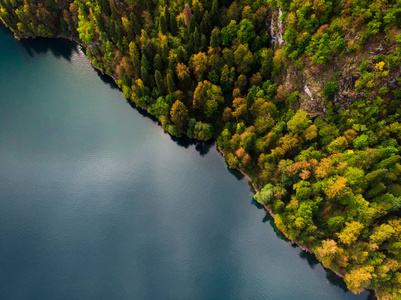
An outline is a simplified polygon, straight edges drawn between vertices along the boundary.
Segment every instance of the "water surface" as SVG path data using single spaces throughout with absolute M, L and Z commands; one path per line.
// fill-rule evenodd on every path
M 16 41 L 5 28 L 0 27 L 0 299 L 302 299 L 368 299 L 367 291 L 357 296 L 346 290 L 343 283 L 332 274 L 327 272 L 311 257 L 281 238 L 274 230 L 264 211 L 255 205 L 247 182 L 230 173 L 214 145 L 192 144 L 185 140 L 174 141 L 150 118 L 130 106 L 112 83 L 91 68 L 80 47 L 63 40 Z

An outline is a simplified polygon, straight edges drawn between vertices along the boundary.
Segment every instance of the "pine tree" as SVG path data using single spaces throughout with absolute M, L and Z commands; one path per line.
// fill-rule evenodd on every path
M 159 95 L 164 95 L 165 93 L 164 89 L 164 85 L 163 78 L 159 70 L 156 70 L 155 75 L 155 80 L 157 88 L 159 92 Z
M 167 77 L 167 85 L 169 93 L 171 94 L 176 90 L 174 80 L 172 74 L 171 76 L 171 72 L 168 72 Z

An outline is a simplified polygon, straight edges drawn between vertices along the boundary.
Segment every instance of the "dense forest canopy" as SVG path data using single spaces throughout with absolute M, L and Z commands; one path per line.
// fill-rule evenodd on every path
M 313 1 L 263 0 L 195 0 L 191 1 L 173 0 L 0 0 L 0 19 L 19 37 L 67 37 L 83 44 L 92 65 L 114 78 L 126 97 L 156 117 L 164 129 L 174 136 L 186 135 L 199 140 L 217 139 L 219 149 L 224 153 L 227 164 L 232 168 L 239 168 L 249 174 L 255 187 L 260 190 L 255 197 L 258 202 L 270 208 L 275 215 L 275 224 L 286 237 L 314 251 L 324 266 L 342 274 L 348 287 L 357 294 L 366 288 L 375 290 L 380 299 L 401 299 L 401 145 L 401 0 L 317 0 Z

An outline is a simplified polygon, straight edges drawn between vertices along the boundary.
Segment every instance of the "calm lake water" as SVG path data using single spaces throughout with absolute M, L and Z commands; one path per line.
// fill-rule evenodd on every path
M 264 211 L 252 201 L 252 193 L 247 182 L 229 171 L 214 145 L 196 145 L 184 140 L 175 141 L 151 119 L 129 105 L 114 84 L 91 68 L 80 47 L 62 40 L 15 41 L 8 30 L 0 26 L 0 299 L 298 299 L 369 299 L 369 294 L 354 295 L 331 273 L 325 271 L 317 261 L 289 243 L 276 233 Z

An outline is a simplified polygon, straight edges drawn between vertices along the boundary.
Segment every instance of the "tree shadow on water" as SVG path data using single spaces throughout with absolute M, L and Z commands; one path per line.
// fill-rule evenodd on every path
M 252 197 L 251 204 L 252 205 L 254 205 L 257 209 L 264 210 L 265 214 L 262 220 L 262 223 L 270 224 L 270 225 L 273 230 L 275 234 L 279 239 L 284 241 L 289 242 L 289 241 L 280 231 L 277 227 L 274 222 L 274 220 L 269 213 L 265 210 L 264 206 L 260 204 Z
M 63 58 L 67 60 L 67 61 L 71 61 L 71 58 L 74 53 L 78 53 L 81 46 L 80 46 L 73 42 L 65 39 L 35 38 L 36 39 L 29 38 L 20 40 L 20 43 L 29 56 L 34 57 L 34 56 L 46 53 L 50 51 L 55 57 L 59 58 Z
M 326 278 L 329 282 L 332 285 L 336 286 L 340 288 L 345 292 L 348 291 L 347 287 L 343 279 L 339 278 L 335 273 L 325 268 L 326 274 Z
M 317 264 L 318 266 L 319 262 L 314 255 L 306 251 L 301 251 L 299 254 L 300 257 L 307 260 L 308 264 L 312 270 L 313 269 L 314 269 Z M 299 247 L 295 244 L 292 244 L 292 245 L 294 248 Z
M 193 139 L 186 137 L 188 136 L 179 137 L 181 138 L 174 137 L 170 135 L 171 140 L 173 140 L 178 146 L 183 147 L 187 149 L 191 146 L 195 146 L 195 150 L 202 156 L 204 156 L 210 151 L 211 147 L 215 144 L 214 140 L 204 141 L 200 141 Z
M 93 68 L 96 72 L 98 76 L 103 82 L 104 83 L 110 87 L 111 89 L 115 89 L 120 90 L 116 83 L 115 82 L 113 78 L 106 74 L 102 73 L 99 69 Z M 128 104 L 129 103 L 132 102 L 127 100 Z
M 244 178 L 244 175 L 239 171 L 235 169 L 232 169 L 227 166 L 227 169 L 236 179 L 241 180 Z

